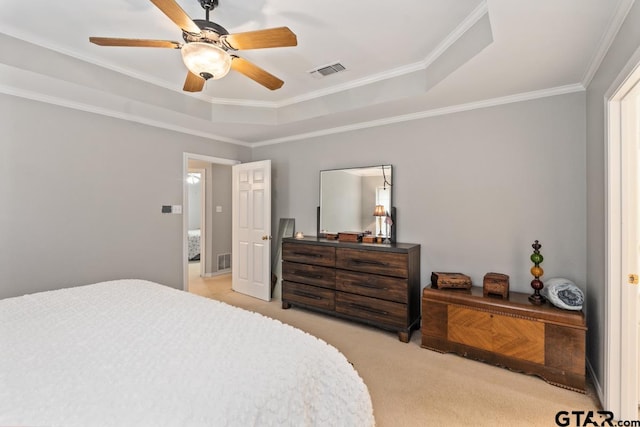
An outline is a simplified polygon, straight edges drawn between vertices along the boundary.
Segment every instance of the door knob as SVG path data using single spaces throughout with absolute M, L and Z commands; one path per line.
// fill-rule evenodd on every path
M 272 238 L 272 236 L 264 235 L 263 237 L 262 235 L 262 240 L 271 240 Z

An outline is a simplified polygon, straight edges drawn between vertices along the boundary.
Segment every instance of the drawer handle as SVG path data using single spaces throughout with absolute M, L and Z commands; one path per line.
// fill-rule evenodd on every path
M 352 262 L 356 264 L 360 264 L 376 266 L 386 266 L 387 264 L 383 262 L 377 261 L 373 261 L 357 259 L 353 259 Z
M 295 270 L 290 273 L 299 276 L 300 276 L 311 279 L 323 279 L 324 277 L 323 275 L 319 274 L 308 274 L 310 273 L 303 271 L 299 271 Z
M 309 257 L 321 257 L 322 255 L 314 253 L 299 252 L 295 252 L 294 250 L 293 254 L 298 256 Z
M 387 288 L 383 287 L 379 287 L 376 283 L 370 284 L 372 283 L 360 282 L 351 282 L 352 285 L 367 288 L 381 290 L 387 290 Z
M 323 298 L 317 295 L 302 291 L 294 291 L 293 293 L 296 295 L 308 298 L 317 300 L 321 300 Z
M 363 305 L 355 303 L 350 303 L 349 305 L 354 308 L 369 312 L 376 314 L 384 315 L 388 315 L 389 314 L 387 311 L 375 309 L 368 306 Z

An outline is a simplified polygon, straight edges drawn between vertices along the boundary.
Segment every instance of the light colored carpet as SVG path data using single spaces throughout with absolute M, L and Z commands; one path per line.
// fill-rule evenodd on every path
M 367 385 L 371 394 L 377 426 L 382 427 L 423 426 L 555 426 L 557 411 L 597 411 L 601 408 L 591 384 L 586 395 L 550 385 L 537 377 L 522 374 L 450 354 L 441 354 L 420 347 L 420 331 L 414 331 L 409 343 L 402 343 L 397 338 L 397 334 L 296 308 L 282 310 L 280 301 L 266 302 L 231 291 L 230 275 L 199 279 L 197 263 L 189 283 L 191 292 L 265 315 L 292 325 L 322 339 L 339 349 L 353 364 Z M 594 420 L 600 424 L 601 419 L 594 415 Z

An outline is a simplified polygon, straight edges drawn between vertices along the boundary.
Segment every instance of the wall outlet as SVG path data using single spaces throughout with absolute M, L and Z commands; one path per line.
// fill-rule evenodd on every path
M 216 212 L 218 213 L 222 212 L 222 206 L 216 206 Z

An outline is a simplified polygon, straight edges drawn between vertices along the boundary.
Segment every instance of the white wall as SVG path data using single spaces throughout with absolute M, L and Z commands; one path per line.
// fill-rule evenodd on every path
M 274 172 L 274 220 L 283 217 L 296 218 L 296 229 L 310 235 L 315 235 L 319 170 L 380 164 L 393 164 L 394 204 L 397 208 L 397 241 L 421 244 L 421 273 L 423 286 L 428 285 L 431 271 L 456 271 L 469 274 L 476 285 L 481 285 L 485 272 L 500 272 L 510 275 L 512 290 L 530 293 L 531 244 L 537 239 L 541 242 L 545 274 L 542 279 L 558 276 L 570 278 L 584 289 L 586 280 L 585 93 L 575 93 L 380 127 L 257 148 L 253 150 L 253 160 L 272 159 Z
M 212 141 L 130 122 L 0 94 L 0 199 L 4 207 L 0 212 L 0 298 L 118 278 L 139 278 L 152 280 L 177 288 L 183 286 L 182 215 L 161 214 L 162 204 L 182 204 L 183 153 L 188 152 L 244 161 L 250 159 L 250 149 Z
M 587 315 L 588 329 L 587 356 L 595 373 L 596 379 L 600 386 L 604 386 L 605 318 L 606 301 L 605 262 L 605 210 L 606 198 L 605 187 L 606 179 L 605 138 L 605 126 L 604 95 L 633 54 L 640 46 L 640 2 L 635 2 L 596 74 L 587 88 L 586 121 L 587 131 L 587 226 Z

